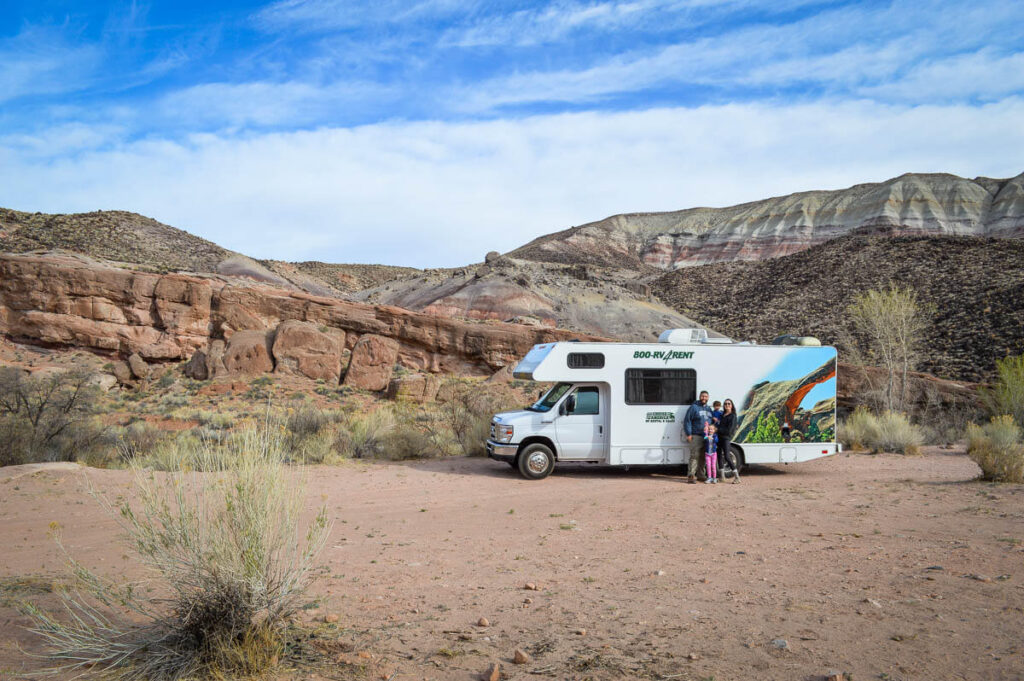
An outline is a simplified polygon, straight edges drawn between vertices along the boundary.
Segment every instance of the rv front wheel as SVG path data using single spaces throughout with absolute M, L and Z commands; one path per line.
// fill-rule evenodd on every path
M 552 471 L 554 467 L 554 455 L 550 448 L 541 443 L 534 443 L 527 446 L 517 457 L 519 473 L 528 479 L 541 479 L 547 477 Z

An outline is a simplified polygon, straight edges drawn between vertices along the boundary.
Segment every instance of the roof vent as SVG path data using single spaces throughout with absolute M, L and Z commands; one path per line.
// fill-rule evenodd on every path
M 776 345 L 816 346 L 821 346 L 820 340 L 815 337 L 807 336 L 782 335 L 774 339 L 771 344 Z
M 658 339 L 659 343 L 676 344 L 682 345 L 689 344 L 698 344 L 704 342 L 708 337 L 708 333 L 706 329 L 700 328 L 683 328 L 679 329 L 669 329 L 663 332 Z

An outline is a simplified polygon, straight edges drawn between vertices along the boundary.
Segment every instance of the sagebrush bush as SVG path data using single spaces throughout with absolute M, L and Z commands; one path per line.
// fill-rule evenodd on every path
M 1020 483 L 1024 482 L 1024 444 L 1021 430 L 1010 415 L 992 417 L 990 423 L 980 426 L 971 423 L 967 428 L 968 444 L 968 454 L 982 470 L 982 479 L 997 482 L 1007 482 Z
M 77 674 L 91 672 L 113 679 L 162 681 L 221 678 L 261 673 L 277 659 L 285 644 L 287 624 L 312 578 L 314 562 L 330 530 L 324 506 L 304 530 L 299 524 L 304 499 L 283 467 L 285 456 L 280 430 L 270 423 L 243 429 L 221 447 L 192 438 L 174 441 L 191 444 L 173 458 L 179 463 L 174 474 L 162 475 L 137 470 L 135 500 L 105 505 L 120 522 L 135 557 L 157 577 L 153 590 L 98 575 L 72 560 L 76 588 L 60 592 L 65 606 L 62 616 L 26 605 L 36 631 L 51 648 L 51 656 L 60 672 Z
M 393 409 L 382 407 L 370 412 L 350 415 L 343 423 L 343 427 L 336 438 L 335 447 L 339 454 L 352 458 L 372 458 L 382 454 L 386 436 L 397 425 Z
M 864 407 L 858 407 L 840 426 L 840 437 L 842 442 L 853 449 L 867 449 L 874 452 L 883 451 L 907 454 L 918 454 L 924 441 L 924 435 L 920 427 L 912 423 L 906 415 L 898 412 L 888 411 L 876 415 Z

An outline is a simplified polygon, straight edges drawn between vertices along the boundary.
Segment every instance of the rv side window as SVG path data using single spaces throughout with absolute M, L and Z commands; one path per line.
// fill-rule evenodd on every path
M 632 405 L 656 404 L 663 405 L 683 405 L 692 403 L 696 397 L 696 372 L 692 369 L 627 369 L 625 378 L 626 384 L 626 403 Z
M 605 358 L 603 353 L 569 353 L 567 357 L 567 368 L 588 369 L 599 369 L 605 367 Z
M 596 387 L 580 387 L 575 394 L 575 405 L 572 414 L 577 415 L 599 415 L 599 389 Z

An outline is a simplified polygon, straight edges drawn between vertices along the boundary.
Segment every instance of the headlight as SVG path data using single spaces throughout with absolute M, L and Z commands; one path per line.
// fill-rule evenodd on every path
M 511 442 L 513 435 L 514 427 L 510 425 L 494 424 L 494 437 L 497 442 L 506 443 Z

